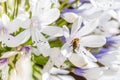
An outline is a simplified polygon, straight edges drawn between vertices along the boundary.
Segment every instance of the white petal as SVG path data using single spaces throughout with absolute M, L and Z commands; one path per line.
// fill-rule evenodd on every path
M 5 44 L 2 46 L 6 46 L 8 41 L 9 40 L 13 38 L 14 38 L 14 37 L 8 34 L 2 34 L 4 35 L 0 35 L 2 43 L 3 44 Z
M 68 58 L 70 62 L 76 66 L 81 68 L 85 67 L 88 63 L 88 61 L 86 57 L 84 55 L 80 54 L 73 54 L 75 53 L 71 54 L 72 55 Z
M 19 79 L 16 74 L 16 69 L 13 69 L 12 71 L 11 69 L 10 80 L 19 80 Z
M 21 20 L 15 19 L 14 20 L 5 26 L 8 30 L 8 33 L 12 33 L 16 31 L 21 27 L 21 23 L 23 22 L 19 21 Z
M 63 13 L 63 17 L 67 22 L 72 23 L 77 19 L 78 15 L 74 13 L 70 12 L 66 12 L 68 13 Z
M 48 54 L 44 54 L 44 52 L 48 51 L 46 50 L 50 48 L 50 46 L 47 40 L 40 32 L 41 31 L 39 31 L 36 29 L 35 29 L 32 34 L 32 41 L 33 41 L 35 46 L 37 46 L 38 50 L 43 53 L 44 56 L 48 56 Z
M 7 52 L 2 55 L 1 58 L 8 58 L 15 55 L 19 53 L 20 52 L 12 51 L 11 52 Z
M 69 72 L 70 71 L 60 69 L 58 68 L 53 67 L 50 71 L 50 73 L 55 74 L 68 74 Z
M 49 55 L 51 60 L 54 64 L 55 65 L 58 67 L 59 67 L 65 63 L 63 62 L 67 59 L 60 53 L 60 49 L 56 48 L 53 48 L 49 49 Z
M 96 80 L 100 78 L 103 73 L 103 71 L 99 68 L 94 68 L 86 70 L 84 76 L 89 80 Z
M 17 74 L 20 79 L 21 80 L 32 80 L 32 68 L 31 59 L 30 55 L 22 55 L 18 61 L 16 62 L 16 66 Z
M 32 47 L 32 51 L 31 49 L 32 53 L 33 53 L 38 56 L 42 53 L 37 49 Z
M 62 56 L 64 55 L 60 55 L 56 57 L 56 60 L 54 57 L 54 64 L 58 67 L 62 67 L 60 66 L 64 65 L 65 59 L 66 61 L 66 57 Z
M 55 26 L 47 26 L 43 28 L 42 32 L 50 36 L 52 36 L 56 37 L 63 36 L 63 32 L 62 28 Z
M 70 49 L 70 45 L 71 47 L 70 42 L 69 44 L 68 42 L 64 44 L 61 49 L 61 54 L 66 57 L 69 57 L 72 53 L 72 49 Z
M 107 54 L 103 56 L 103 57 L 99 59 L 100 62 L 105 65 L 109 65 L 117 61 L 117 54 L 116 56 L 113 52 L 112 54 Z
M 59 77 L 63 80 L 75 80 L 72 76 L 66 75 L 59 75 Z
M 86 25 L 82 27 L 79 31 L 77 35 L 78 37 L 86 35 L 92 32 L 98 25 L 98 20 L 93 20 L 91 21 L 86 24 L 84 24 Z
M 70 32 L 69 31 L 68 27 L 64 25 L 63 28 L 63 33 L 65 38 L 68 39 L 69 37 Z
M 2 14 L 2 20 L 4 25 L 6 25 L 10 22 L 9 18 L 6 14 Z
M 82 18 L 79 16 L 74 22 L 71 29 L 71 35 L 76 33 L 78 30 L 79 29 L 80 29 L 82 21 Z
M 50 76 L 51 75 L 47 72 L 45 73 L 43 73 L 42 76 L 42 80 L 48 80 Z
M 2 80 L 8 80 L 9 72 L 9 67 L 7 63 L 4 67 L 3 69 L 2 67 Z
M 50 58 L 44 67 L 42 71 L 42 73 L 49 72 L 52 68 L 54 64 L 52 64 L 54 63 L 50 60 Z
M 36 42 L 35 43 L 36 45 L 40 45 L 41 46 L 42 45 L 43 47 L 43 44 L 45 48 L 50 48 L 50 46 L 46 38 L 41 34 L 39 30 L 35 29 L 32 34 L 32 40 Z
M 20 27 L 25 28 L 29 28 L 30 27 L 32 23 L 32 19 L 26 19 L 25 21 L 21 21 L 21 23 L 19 23 Z
M 24 31 L 19 34 L 13 38 L 11 38 L 11 39 L 7 41 L 6 45 L 10 47 L 15 47 L 20 45 L 21 44 L 25 43 L 30 37 L 31 36 L 30 33 L 29 29 L 28 29 Z
M 45 11 L 41 17 L 40 15 L 40 18 L 41 24 L 46 25 L 53 23 L 54 21 L 58 19 L 60 15 L 60 11 L 56 8 L 54 8 L 46 10 L 46 13 Z
M 97 60 L 90 52 L 83 47 L 82 48 L 81 45 L 79 50 L 81 54 L 85 55 L 88 59 L 89 61 L 93 61 L 96 62 Z
M 106 40 L 104 36 L 98 35 L 89 35 L 91 36 L 87 36 L 82 38 L 81 39 L 80 45 L 87 47 L 99 47 L 103 46 L 106 42 Z

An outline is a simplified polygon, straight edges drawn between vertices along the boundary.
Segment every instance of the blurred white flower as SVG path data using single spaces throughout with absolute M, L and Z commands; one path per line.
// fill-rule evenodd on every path
M 19 52 L 13 51 L 4 53 L 1 57 L 1 59 L 3 59 L 2 61 L 0 67 L 1 65 L 2 67 L 2 74 L 3 76 L 1 77 L 5 78 L 2 80 L 8 80 L 9 77 L 10 79 L 11 80 L 31 80 L 32 78 L 32 71 L 31 56 L 31 52 L 30 47 L 24 47 L 23 46 L 22 51 L 17 51 Z M 11 70 L 10 71 L 10 75 L 8 75 L 8 71 L 9 71 L 8 67 L 7 67 L 9 63 L 7 62 L 9 61 L 3 61 L 5 59 L 6 60 L 6 59 L 16 55 L 17 54 L 21 54 L 20 58 L 18 59 L 16 63 L 14 68 Z M 4 64 L 2 63 L 6 63 L 6 66 L 2 66 Z
M 30 53 L 23 53 L 23 56 L 22 54 L 20 58 L 16 63 L 15 68 L 11 71 L 10 80 L 32 80 L 32 67 L 30 54 L 31 55 Z
M 0 2 L 5 2 L 7 0 L 0 0 Z

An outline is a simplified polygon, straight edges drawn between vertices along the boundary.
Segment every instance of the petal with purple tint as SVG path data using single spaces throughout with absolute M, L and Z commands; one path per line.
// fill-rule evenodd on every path
M 81 0 L 80 1 L 82 4 L 86 3 L 90 3 L 90 0 Z
M 3 58 L 1 59 L 0 60 L 0 67 L 9 61 L 8 60 L 7 58 Z
M 74 71 L 75 74 L 81 76 L 83 76 L 84 73 L 87 69 L 75 68 Z
M 77 14 L 82 12 L 83 10 L 71 9 L 63 9 L 63 14 L 68 12 L 69 14 L 69 12 L 76 13 Z

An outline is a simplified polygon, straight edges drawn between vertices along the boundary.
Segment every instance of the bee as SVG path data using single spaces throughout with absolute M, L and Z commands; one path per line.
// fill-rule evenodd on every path
M 73 51 L 75 54 L 75 48 L 76 50 L 79 46 L 80 39 L 78 38 L 74 38 L 76 39 L 73 39 L 71 43 L 72 45 L 71 46 L 73 47 Z

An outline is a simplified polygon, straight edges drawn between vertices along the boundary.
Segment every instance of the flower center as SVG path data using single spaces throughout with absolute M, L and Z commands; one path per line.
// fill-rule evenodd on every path
M 39 19 L 35 17 L 34 16 L 31 20 L 30 28 L 31 26 L 31 28 L 33 27 L 36 28 L 34 27 L 41 29 L 40 26 L 41 25 Z

